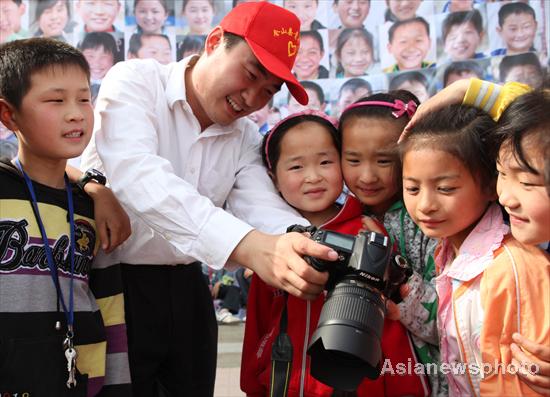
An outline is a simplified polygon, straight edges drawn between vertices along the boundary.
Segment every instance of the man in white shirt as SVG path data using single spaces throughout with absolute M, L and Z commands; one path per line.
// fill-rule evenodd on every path
M 207 37 L 203 55 L 187 58 L 178 63 L 162 65 L 153 60 L 134 60 L 117 64 L 104 79 L 97 101 L 94 137 L 83 157 L 82 168 L 93 166 L 105 171 L 113 190 L 130 215 L 133 234 L 115 253 L 97 260 L 123 263 L 130 362 L 135 396 L 156 396 L 159 388 L 169 395 L 209 396 L 213 394 L 216 357 L 217 329 L 211 299 L 198 262 L 203 262 L 217 270 L 230 261 L 250 268 L 269 284 L 302 298 L 313 298 L 322 291 L 328 275 L 314 271 L 300 256 L 306 254 L 334 261 L 336 252 L 297 233 L 275 235 L 266 233 L 282 233 L 290 224 L 308 224 L 280 198 L 261 163 L 257 128 L 246 116 L 266 105 L 284 82 L 299 103 L 307 104 L 307 94 L 291 73 L 299 44 L 299 20 L 294 14 L 268 2 L 243 3 L 232 10 Z

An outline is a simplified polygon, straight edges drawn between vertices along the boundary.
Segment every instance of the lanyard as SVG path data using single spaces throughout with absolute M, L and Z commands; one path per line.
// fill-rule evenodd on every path
M 40 229 L 51 277 L 62 305 L 67 322 L 68 330 L 72 339 L 74 316 L 73 283 L 74 277 L 74 261 L 75 243 L 74 220 L 74 210 L 72 193 L 67 176 L 65 174 L 65 186 L 67 194 L 68 208 L 68 212 L 70 227 L 70 249 L 69 253 L 70 263 L 70 282 L 69 305 L 68 310 L 60 287 L 57 266 L 56 266 L 43 223 L 40 216 L 35 193 L 31 179 L 24 171 L 18 158 L 16 158 L 15 163 L 23 175 L 31 197 L 31 204 L 38 224 Z

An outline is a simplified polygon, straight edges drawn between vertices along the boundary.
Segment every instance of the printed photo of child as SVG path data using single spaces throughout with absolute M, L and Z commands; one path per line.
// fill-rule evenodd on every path
M 484 29 L 484 21 L 480 10 L 476 9 L 470 11 L 461 11 L 445 14 L 441 24 L 439 41 L 440 45 L 440 53 L 439 57 L 440 63 L 448 61 L 460 61 L 470 59 L 479 59 L 485 57 L 483 50 L 483 44 L 485 36 Z
M 374 65 L 376 57 L 374 51 L 374 42 L 373 35 L 364 28 L 347 28 L 340 31 L 330 31 L 330 33 L 337 33 L 336 44 L 333 54 L 333 59 L 332 76 L 337 78 L 348 77 L 355 77 L 367 75 Z
M 399 71 L 420 69 L 434 66 L 434 48 L 435 41 L 431 36 L 434 32 L 429 23 L 424 17 L 417 17 L 407 20 L 394 22 L 384 36 L 382 31 L 380 38 L 387 37 L 386 51 L 381 52 L 381 64 L 385 73 L 399 72 Z M 384 44 L 380 43 L 381 49 Z
M 537 45 L 535 45 L 538 29 L 537 14 L 532 6 L 524 2 L 512 2 L 503 4 L 498 3 L 488 4 L 488 15 L 491 10 L 492 17 L 489 18 L 489 30 L 498 33 L 490 35 L 490 40 L 491 56 L 513 55 L 528 52 L 533 52 L 537 51 Z
M 129 41 L 127 59 L 154 59 L 163 64 L 168 64 L 173 60 L 172 51 L 173 46 L 168 36 L 163 34 L 147 33 L 140 34 L 136 33 L 131 36 Z
M 0 44 L 6 42 L 29 37 L 29 33 L 23 26 L 22 20 L 26 17 L 28 8 L 26 2 L 22 0 L 0 0 Z
M 76 14 L 80 18 L 82 25 L 80 30 L 85 33 L 92 32 L 122 32 L 123 20 L 123 9 L 120 0 L 76 0 L 75 5 Z

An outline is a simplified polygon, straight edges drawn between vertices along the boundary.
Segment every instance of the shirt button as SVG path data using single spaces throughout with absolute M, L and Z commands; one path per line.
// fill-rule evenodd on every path
M 195 169 L 193 166 L 190 170 L 191 174 L 194 174 L 195 173 Z

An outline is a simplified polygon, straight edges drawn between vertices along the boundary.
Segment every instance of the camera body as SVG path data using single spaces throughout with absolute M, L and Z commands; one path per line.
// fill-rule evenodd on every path
M 338 259 L 334 261 L 327 261 L 313 257 L 305 256 L 306 261 L 318 271 L 328 271 L 330 275 L 326 288 L 330 291 L 342 277 L 354 276 L 358 281 L 362 281 L 381 292 L 385 296 L 398 303 L 402 300 L 399 291 L 399 286 L 406 282 L 412 274 L 412 270 L 405 259 L 401 255 L 394 254 L 388 237 L 374 232 L 364 232 L 356 236 L 336 232 L 322 229 L 309 229 L 312 233 L 311 240 L 334 249 L 338 254 Z
M 317 271 L 329 271 L 329 280 L 326 285 L 327 297 L 322 309 L 317 328 L 312 337 L 307 351 L 311 358 L 311 372 L 313 377 L 326 384 L 338 389 L 352 391 L 356 389 L 364 378 L 376 379 L 380 375 L 382 354 L 381 341 L 386 310 L 385 305 L 387 297 L 399 303 L 401 299 L 399 292 L 400 285 L 407 281 L 413 272 L 403 257 L 394 254 L 390 240 L 387 236 L 373 232 L 364 232 L 354 236 L 312 227 L 306 228 L 300 226 L 288 228 L 289 231 L 309 232 L 313 240 L 335 250 L 338 254 L 337 261 L 325 261 L 308 255 L 304 259 Z

